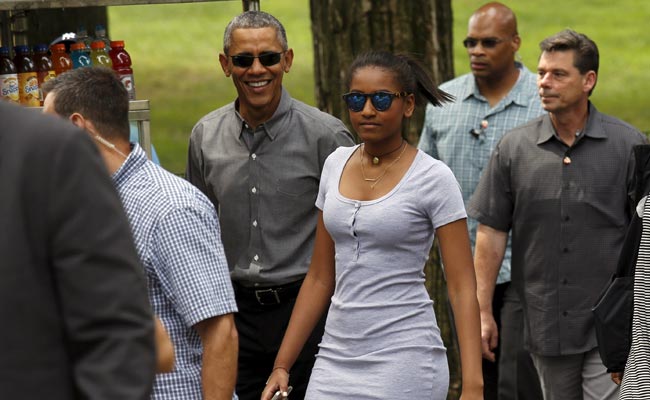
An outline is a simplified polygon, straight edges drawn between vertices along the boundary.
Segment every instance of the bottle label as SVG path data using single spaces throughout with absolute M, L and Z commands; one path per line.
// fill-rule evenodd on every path
M 129 96 L 129 100 L 135 100 L 135 87 L 133 74 L 120 74 L 120 79 L 122 82 L 127 91 Z
M 18 79 L 20 102 L 22 104 L 29 107 L 36 107 L 40 106 L 38 78 L 36 72 L 31 72 L 27 73 L 18 73 Z
M 73 68 L 75 68 L 86 67 L 91 66 L 91 61 L 90 56 L 84 53 L 80 53 L 82 54 L 73 54 L 72 59 L 73 64 Z
M 104 66 L 110 68 L 112 68 L 112 61 L 108 55 L 100 53 L 96 54 L 92 57 L 92 65 L 95 66 Z
M 18 103 L 20 99 L 19 94 L 19 90 L 18 79 L 17 74 L 4 74 L 0 76 L 0 97 L 3 99 Z
M 40 105 L 43 105 L 44 98 L 43 93 L 41 89 L 42 84 L 47 81 L 56 77 L 56 75 L 54 71 L 50 70 L 51 71 L 47 71 L 37 72 L 37 75 L 39 88 L 38 92 L 39 96 Z
M 72 69 L 72 60 L 64 55 L 63 56 L 59 56 L 55 57 L 53 61 L 56 74 L 59 75 L 64 72 L 69 70 Z

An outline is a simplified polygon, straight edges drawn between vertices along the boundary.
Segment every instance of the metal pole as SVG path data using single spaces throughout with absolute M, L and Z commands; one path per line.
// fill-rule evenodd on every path
M 259 11 L 260 9 L 260 0 L 242 0 L 243 7 L 243 11 Z
M 11 32 L 13 35 L 13 41 L 15 45 L 28 45 L 27 31 L 28 33 L 28 21 L 26 11 L 20 10 L 11 15 L 11 21 L 12 25 Z
M 0 44 L 10 49 L 12 48 L 13 44 L 11 32 L 10 20 L 9 11 L 0 11 Z

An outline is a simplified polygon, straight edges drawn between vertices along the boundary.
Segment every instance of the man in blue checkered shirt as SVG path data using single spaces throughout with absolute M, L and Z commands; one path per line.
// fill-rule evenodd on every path
M 517 29 L 516 18 L 512 10 L 500 3 L 487 3 L 470 16 L 467 36 L 463 42 L 469 57 L 471 73 L 463 75 L 441 85 L 441 89 L 456 96 L 455 103 L 439 107 L 427 106 L 425 121 L 418 148 L 448 164 L 459 181 L 466 206 L 477 185 L 481 173 L 498 141 L 507 131 L 532 119 L 543 113 L 536 87 L 536 76 L 514 59 L 521 42 Z M 532 361 L 523 348 L 522 310 L 514 290 L 510 285 L 510 249 L 509 245 L 501 267 L 491 304 L 481 308 L 484 355 L 487 359 L 483 364 L 486 399 L 541 399 L 541 393 Z M 486 335 L 486 326 L 495 321 L 501 325 L 501 337 Z M 473 247 L 475 243 L 477 221 L 468 217 L 468 226 Z M 510 345 L 498 347 L 498 341 Z
M 187 182 L 149 161 L 140 145 L 129 143 L 128 94 L 112 70 L 101 68 L 84 68 L 71 71 L 52 80 L 43 89 L 48 92 L 43 111 L 59 114 L 85 130 L 95 139 L 120 196 L 131 226 L 137 250 L 145 271 L 153 310 L 167 328 L 176 352 L 176 363 L 172 372 L 157 375 L 152 394 L 153 399 L 236 399 L 234 392 L 238 346 L 238 339 L 233 316 L 237 308 L 220 237 L 219 223 L 212 203 L 197 189 Z

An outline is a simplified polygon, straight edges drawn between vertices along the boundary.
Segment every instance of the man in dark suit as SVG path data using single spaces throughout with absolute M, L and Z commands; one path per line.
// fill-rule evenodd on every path
M 154 375 L 155 359 L 153 319 L 147 297 L 146 286 L 132 241 L 130 229 L 119 200 L 93 143 L 85 134 L 61 120 L 0 101 L 0 188 L 0 325 L 0 399 L 148 399 Z

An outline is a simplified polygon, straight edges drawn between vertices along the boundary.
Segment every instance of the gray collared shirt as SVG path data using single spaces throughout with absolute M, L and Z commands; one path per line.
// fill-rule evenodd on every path
M 633 127 L 615 118 L 599 113 L 591 103 L 586 127 L 570 148 L 559 140 L 547 114 L 507 133 L 497 146 L 470 202 L 468 213 L 481 223 L 501 231 L 512 231 L 512 281 L 521 298 L 525 316 L 525 338 L 527 349 L 536 354 L 551 356 L 574 354 L 589 351 L 597 346 L 591 310 L 597 297 L 614 271 L 631 213 L 630 197 L 633 190 L 633 167 L 632 146 L 646 142 L 645 137 Z
M 306 274 L 312 254 L 318 210 L 315 206 L 323 164 L 328 155 L 339 146 L 349 146 L 354 143 L 352 136 L 341 121 L 328 114 L 294 99 L 283 89 L 280 104 L 272 117 L 253 131 L 236 111 L 236 101 L 206 115 L 194 127 L 190 139 L 187 178 L 208 196 L 218 210 L 222 233 L 222 239 L 232 279 L 246 286 L 271 286 L 299 280 Z

